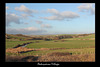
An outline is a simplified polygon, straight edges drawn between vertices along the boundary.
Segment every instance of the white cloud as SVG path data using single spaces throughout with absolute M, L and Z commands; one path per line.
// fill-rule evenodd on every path
M 95 8 L 92 8 L 91 10 L 91 14 L 95 14 Z
M 6 5 L 6 9 L 9 9 L 8 5 L 7 7 Z
M 52 26 L 48 24 L 42 24 L 41 27 L 48 28 L 52 28 Z
M 20 24 L 21 23 L 20 18 L 20 17 L 15 14 L 6 14 L 6 26 L 10 26 L 11 22 L 12 23 Z
M 35 27 L 30 27 L 26 28 L 16 29 L 10 28 L 6 29 L 6 33 L 11 34 L 39 34 L 40 32 L 40 34 L 44 32 L 48 32 L 46 30 L 42 30 Z
M 96 5 L 93 3 L 83 3 L 82 5 L 78 6 L 79 11 L 82 12 L 89 12 L 89 10 L 91 14 L 95 14 L 95 7 L 92 7 Z
M 25 22 L 24 24 L 30 24 L 26 22 Z
M 29 28 L 25 28 L 22 30 L 34 31 L 38 31 L 39 29 L 35 27 L 27 27 Z
M 60 16 L 62 16 L 64 18 L 76 18 L 80 16 L 76 13 L 71 11 L 65 11 L 61 13 L 60 12 Z
M 36 20 L 37 25 L 38 24 L 42 24 L 44 22 Z
M 50 16 L 48 17 L 41 17 L 39 18 L 50 20 L 60 20 L 59 17 L 55 16 Z M 62 19 L 62 18 L 61 17 L 61 19 Z
M 29 14 L 36 13 L 37 13 L 37 10 L 34 10 L 30 9 L 23 5 L 19 6 L 21 7 L 16 7 L 15 10 L 24 12 Z
M 58 10 L 54 9 L 48 9 L 47 12 L 54 13 L 54 14 L 58 14 L 60 12 Z
M 21 14 L 22 18 L 27 19 L 29 17 L 35 17 L 33 15 L 29 14 Z
M 67 11 L 59 12 L 58 10 L 54 9 L 49 9 L 47 10 L 48 12 L 53 14 L 53 16 L 45 17 L 39 17 L 43 19 L 54 20 L 59 20 L 72 19 L 80 17 L 77 13 L 71 11 Z

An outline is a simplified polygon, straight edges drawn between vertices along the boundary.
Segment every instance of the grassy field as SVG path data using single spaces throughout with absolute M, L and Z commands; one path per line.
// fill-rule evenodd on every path
M 13 49 L 13 47 L 19 44 L 22 44 L 28 42 L 33 42 L 35 43 L 31 43 L 24 47 L 23 48 L 31 49 L 35 48 L 33 49 L 39 49 L 44 48 L 44 50 L 31 51 L 23 53 L 16 53 L 6 52 L 6 55 L 9 56 L 35 56 L 39 57 L 39 59 L 35 61 L 42 61 L 42 63 L 44 59 L 45 62 L 45 58 L 43 59 L 40 58 L 43 58 L 45 56 L 46 58 L 49 53 L 58 52 L 63 52 L 61 53 L 67 52 L 72 53 L 72 55 L 68 57 L 73 57 L 74 55 L 76 56 L 80 55 L 79 56 L 78 58 L 82 56 L 82 55 L 85 56 L 84 59 L 83 57 L 83 63 L 88 55 L 90 58 L 90 56 L 93 57 L 92 60 L 89 58 L 91 60 L 86 60 L 86 61 L 93 61 L 94 63 L 95 59 L 95 34 L 92 34 L 87 36 L 76 38 L 68 38 L 60 40 L 53 40 L 49 41 L 39 40 L 34 40 L 20 41 L 17 39 L 6 39 L 6 50 L 11 49 Z M 49 50 L 45 50 L 45 48 L 51 49 L 54 48 L 64 48 L 66 49 L 61 49 Z M 35 41 L 39 41 L 38 43 Z M 63 57 L 63 58 L 67 58 L 65 57 L 67 56 Z M 48 57 L 50 56 L 47 57 L 49 58 L 52 56 Z M 54 57 L 53 55 L 52 59 Z M 72 61 L 74 61 L 73 58 Z M 67 61 L 66 59 L 65 63 Z M 48 61 L 47 59 L 46 62 Z M 52 61 L 51 59 L 50 61 Z M 65 41 L 62 41 L 63 40 Z M 56 60 L 57 62 L 57 59 Z
M 27 46 L 25 47 L 30 48 L 81 48 L 85 47 L 94 46 L 94 44 L 95 44 L 93 40 L 88 40 L 90 41 L 84 40 L 79 41 L 77 40 L 71 40 L 63 42 L 57 41 L 59 42 L 49 41 L 42 41 L 39 43 L 34 43 Z

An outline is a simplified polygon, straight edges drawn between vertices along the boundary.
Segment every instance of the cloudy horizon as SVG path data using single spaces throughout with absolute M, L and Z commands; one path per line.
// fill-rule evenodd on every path
M 54 34 L 78 34 L 91 33 L 95 33 L 95 3 L 6 3 L 6 8 L 5 6 L 6 12 L 6 33 L 11 34 L 20 34 L 33 35 L 37 35 Z

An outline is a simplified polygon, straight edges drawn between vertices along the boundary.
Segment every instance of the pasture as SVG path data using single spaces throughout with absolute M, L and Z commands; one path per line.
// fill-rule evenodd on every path
M 66 38 L 58 40 L 52 40 L 48 41 L 42 40 L 30 40 L 20 41 L 17 39 L 6 39 L 6 56 L 15 56 L 19 57 L 24 56 L 34 56 L 39 57 L 38 60 L 33 61 L 36 62 L 40 61 L 45 62 L 45 59 L 47 58 L 41 59 L 41 58 L 45 56 L 45 57 L 49 58 L 52 56 L 49 57 L 48 54 L 51 53 L 55 52 L 59 52 L 66 53 L 64 52 L 72 53 L 72 55 L 68 57 L 71 57 L 76 56 L 80 56 L 80 57 L 85 55 L 86 56 L 87 55 L 92 57 L 91 59 L 89 58 L 91 60 L 88 60 L 88 58 L 86 59 L 86 57 L 83 58 L 83 61 L 82 60 L 79 62 L 83 62 L 86 60 L 87 61 L 91 61 L 94 62 L 95 60 L 95 34 L 91 34 L 91 35 L 75 38 Z M 22 47 L 23 50 L 21 50 L 19 47 L 19 50 L 23 51 L 24 51 L 23 53 L 14 53 L 13 51 L 11 52 L 7 52 L 8 49 L 13 49 L 13 47 L 19 44 L 22 44 L 28 42 L 34 42 L 27 45 L 28 46 Z M 27 49 L 35 49 L 32 51 L 27 51 Z M 46 62 L 50 61 L 48 60 L 50 59 L 46 60 Z M 68 56 L 66 56 L 62 57 L 65 58 Z M 26 52 L 24 50 L 24 49 L 25 47 Z M 74 60 L 75 59 L 71 60 L 74 61 Z M 66 59 L 65 63 L 67 61 Z M 50 35 L 53 36 L 55 35 Z M 56 61 L 57 63 L 57 58 Z M 54 60 L 49 60 L 52 61 Z M 62 41 L 63 40 L 65 41 Z M 60 49 L 61 48 L 63 49 Z M 15 50 L 16 52 L 16 49 Z

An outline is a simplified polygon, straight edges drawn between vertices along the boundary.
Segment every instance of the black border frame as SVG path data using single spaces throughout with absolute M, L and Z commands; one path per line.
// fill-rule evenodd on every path
M 29 65 L 33 66 L 37 66 L 37 67 L 42 65 L 36 65 L 39 63 L 43 63 L 44 64 L 48 63 L 49 64 L 54 63 L 59 64 L 59 66 L 63 67 L 68 66 L 72 66 L 77 64 L 81 64 L 83 66 L 91 66 L 89 65 L 94 66 L 95 66 L 97 60 L 97 56 L 96 58 L 95 56 L 95 62 L 16 62 L 18 63 L 14 62 L 6 62 L 5 59 L 5 43 L 6 45 L 5 40 L 5 32 L 6 34 L 5 29 L 5 7 L 6 3 L 95 3 L 95 8 L 97 6 L 96 3 L 96 1 L 94 0 L 68 0 L 64 1 L 58 0 L 53 1 L 49 0 L 51 1 L 45 0 L 47 1 L 39 0 L 41 1 L 35 0 L 36 1 L 30 0 L 8 0 L 0 2 L 0 6 L 2 9 L 1 13 L 0 11 L 2 19 L 2 24 L 0 24 L 1 26 L 0 27 L 2 27 L 1 30 L 0 35 L 1 33 L 1 39 L 0 37 L 1 41 L 0 52 L 1 53 L 0 56 L 0 63 L 2 61 L 3 62 L 2 65 L 3 63 L 5 67 L 5 63 L 7 65 L 13 66 L 14 63 L 14 66 L 20 66 L 21 64 L 21 66 L 25 65 L 26 66 L 31 66 Z M 97 34 L 96 31 L 96 11 L 95 14 L 95 38 L 97 37 L 96 34 Z M 95 49 L 96 47 L 96 39 L 95 40 Z M 44 65 L 47 66 L 49 65 Z M 76 65 L 79 66 L 81 65 Z M 96 54 L 94 55 L 96 56 Z M 51 64 L 50 66 L 52 66 Z M 96 50 L 95 51 L 96 53 Z

